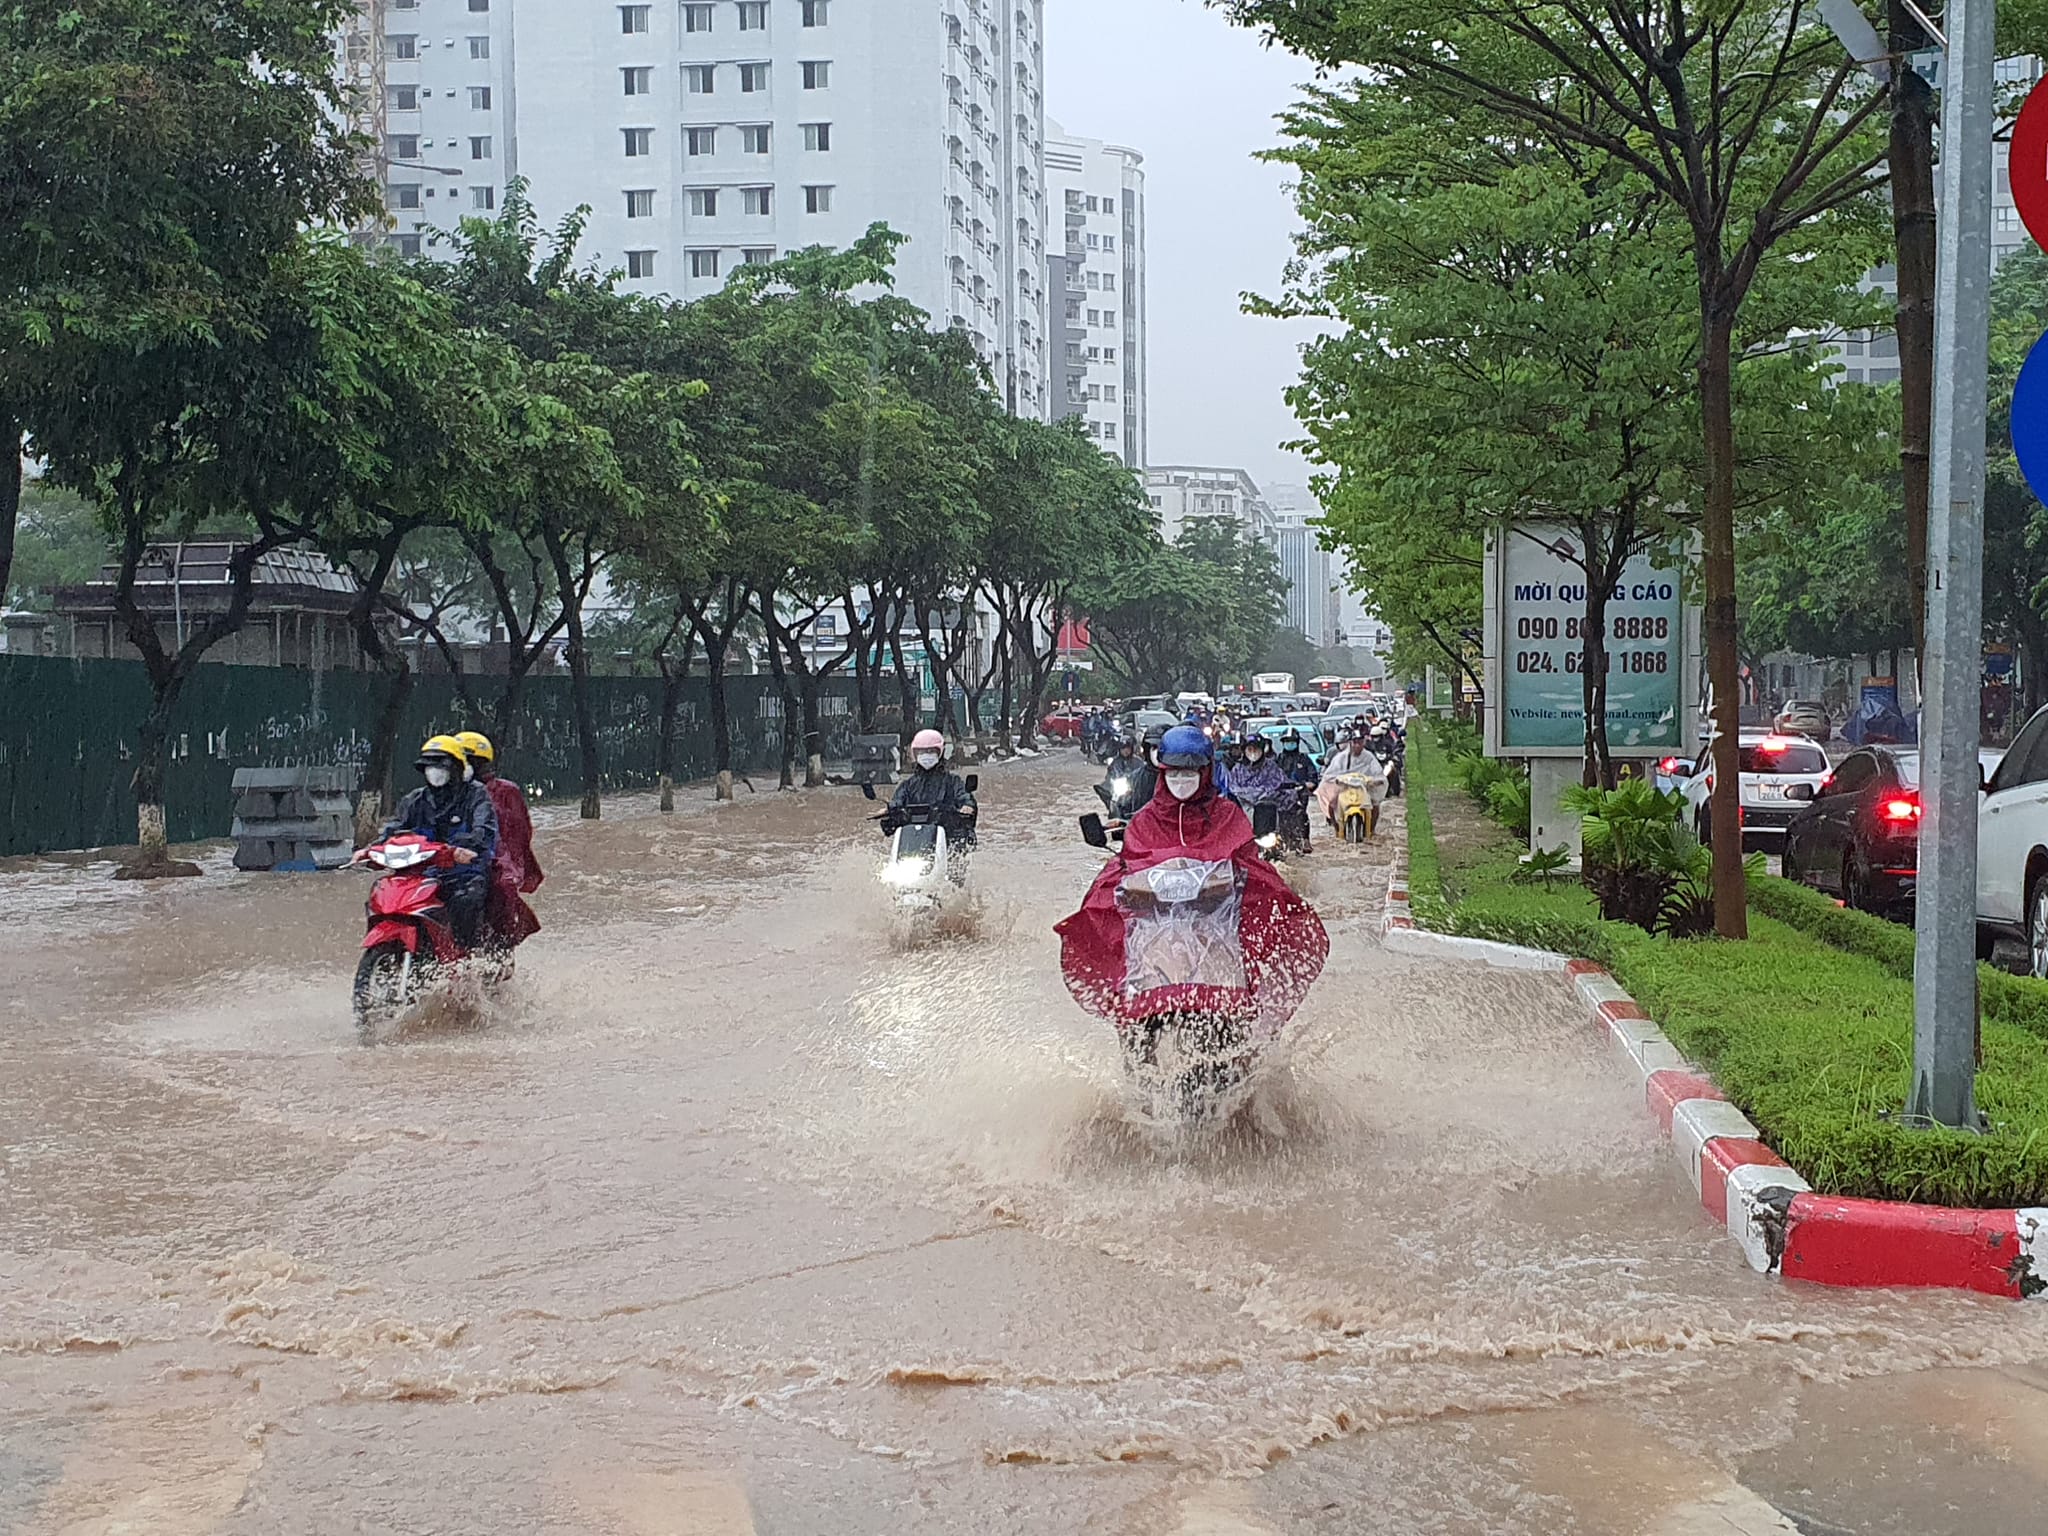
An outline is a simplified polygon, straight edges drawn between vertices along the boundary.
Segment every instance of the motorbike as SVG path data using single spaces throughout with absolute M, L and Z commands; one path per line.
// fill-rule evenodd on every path
M 893 831 L 880 879 L 891 891 L 896 910 L 913 915 L 937 910 L 952 891 L 964 886 L 967 872 L 966 848 L 954 849 L 935 806 L 909 806 L 900 811 L 905 823 Z M 978 790 L 978 775 L 967 775 L 965 783 L 970 795 Z M 869 799 L 876 798 L 871 784 L 863 784 L 862 789 Z
M 1119 822 L 1128 820 L 1138 807 L 1132 803 L 1131 797 L 1136 786 L 1134 779 L 1128 776 L 1119 775 L 1106 784 L 1098 783 L 1093 787 L 1110 818 Z
M 1370 741 L 1370 750 L 1378 757 L 1385 768 L 1388 780 L 1387 793 L 1389 797 L 1399 796 L 1402 791 L 1405 762 L 1405 742 L 1390 729 L 1383 729 L 1374 733 Z
M 366 1044 L 375 1038 L 379 1025 L 414 1008 L 445 972 L 471 957 L 457 940 L 439 891 L 437 874 L 456 865 L 455 849 L 417 834 L 402 832 L 360 851 L 358 863 L 381 872 L 366 903 L 368 924 L 352 989 L 352 1007 L 359 1038 Z M 500 963 L 498 980 L 510 967 L 509 954 Z
M 1124 921 L 1124 981 L 1112 1010 L 1125 1068 L 1146 1119 L 1196 1126 L 1221 1123 L 1248 1098 L 1270 1031 L 1260 1028 L 1260 1008 L 1248 976 L 1239 934 L 1244 877 L 1232 862 L 1177 858 L 1126 874 L 1117 884 L 1115 900 Z M 1112 834 L 1096 816 L 1082 817 L 1083 838 L 1095 847 L 1107 847 Z
M 1257 804 L 1249 807 L 1255 837 L 1268 862 L 1277 862 L 1289 856 L 1307 852 L 1309 845 L 1309 830 L 1306 804 L 1310 792 L 1306 786 L 1289 784 L 1278 801 Z
M 1336 796 L 1331 818 L 1341 839 L 1347 843 L 1361 844 L 1369 840 L 1376 834 L 1380 808 L 1374 803 L 1370 789 L 1370 781 L 1365 774 L 1346 773 L 1335 776 Z

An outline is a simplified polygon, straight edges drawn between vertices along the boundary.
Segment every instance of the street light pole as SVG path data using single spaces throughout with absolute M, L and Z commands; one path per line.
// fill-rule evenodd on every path
M 1975 942 L 1985 460 L 1994 116 L 1994 0 L 1950 0 L 1944 19 L 1947 49 L 1943 67 L 1930 518 L 1920 747 L 1923 809 L 1916 918 L 1914 1065 L 1907 1114 L 1918 1123 L 1978 1130 L 1974 1093 L 1978 1008 Z

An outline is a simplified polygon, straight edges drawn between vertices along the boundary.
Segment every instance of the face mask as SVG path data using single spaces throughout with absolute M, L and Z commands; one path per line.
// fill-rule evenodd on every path
M 425 779 L 429 786 L 436 788 L 444 787 L 450 782 L 451 774 L 448 768 L 440 766 L 431 766 L 424 770 Z
M 1201 772 L 1169 771 L 1165 776 L 1169 791 L 1176 799 L 1185 800 L 1190 798 L 1198 792 L 1201 782 Z
M 916 754 L 916 762 L 922 769 L 929 770 L 936 768 L 940 761 L 940 753 L 926 751 Z
M 465 782 L 470 782 L 474 780 L 475 776 L 475 770 L 473 766 L 465 765 L 463 772 L 463 778 Z
M 1264 752 L 1262 748 L 1254 747 L 1245 748 L 1245 760 L 1251 764 L 1256 764 L 1262 759 Z

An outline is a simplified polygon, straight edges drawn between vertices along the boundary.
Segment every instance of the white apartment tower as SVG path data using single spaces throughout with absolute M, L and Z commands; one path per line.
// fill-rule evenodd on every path
M 973 338 L 1013 413 L 1047 416 L 1042 0 L 667 0 L 598 4 L 551 0 L 385 0 L 389 201 L 401 244 L 495 203 L 510 177 L 522 176 L 544 227 L 587 204 L 583 258 L 625 271 L 627 289 L 688 299 L 714 291 L 736 267 L 811 246 L 846 247 L 878 221 L 909 237 L 898 255 L 895 291 Z
M 1235 523 L 1246 537 L 1270 549 L 1277 546 L 1277 527 L 1274 514 L 1256 482 L 1245 470 L 1228 467 L 1167 465 L 1149 467 L 1145 472 L 1145 488 L 1160 536 L 1165 543 L 1175 543 L 1188 522 L 1217 518 Z
M 1148 449 L 1146 407 L 1145 180 L 1142 155 L 1134 150 L 1068 135 L 1056 123 L 1048 125 L 1044 156 L 1053 223 L 1046 263 L 1048 293 L 1047 322 L 1053 378 L 1053 420 L 1082 417 L 1089 436 L 1133 469 L 1144 470 Z

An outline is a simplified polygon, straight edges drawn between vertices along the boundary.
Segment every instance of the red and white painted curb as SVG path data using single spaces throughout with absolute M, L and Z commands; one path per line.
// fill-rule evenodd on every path
M 1820 1194 L 1764 1144 L 1760 1130 L 1724 1096 L 1705 1071 L 1687 1061 L 1634 999 L 1594 962 L 1547 956 L 1571 981 L 1591 1020 L 1623 1054 L 1643 1085 L 1646 1105 L 1668 1134 L 1705 1212 L 1728 1228 L 1755 1270 L 1792 1279 L 1849 1287 L 1911 1286 L 1957 1288 L 2014 1298 L 2048 1295 L 2048 1208 L 1970 1210 Z M 1416 928 L 1401 857 L 1393 870 L 1383 924 L 1386 945 L 1401 951 L 1532 968 L 1522 957 L 1545 953 Z

